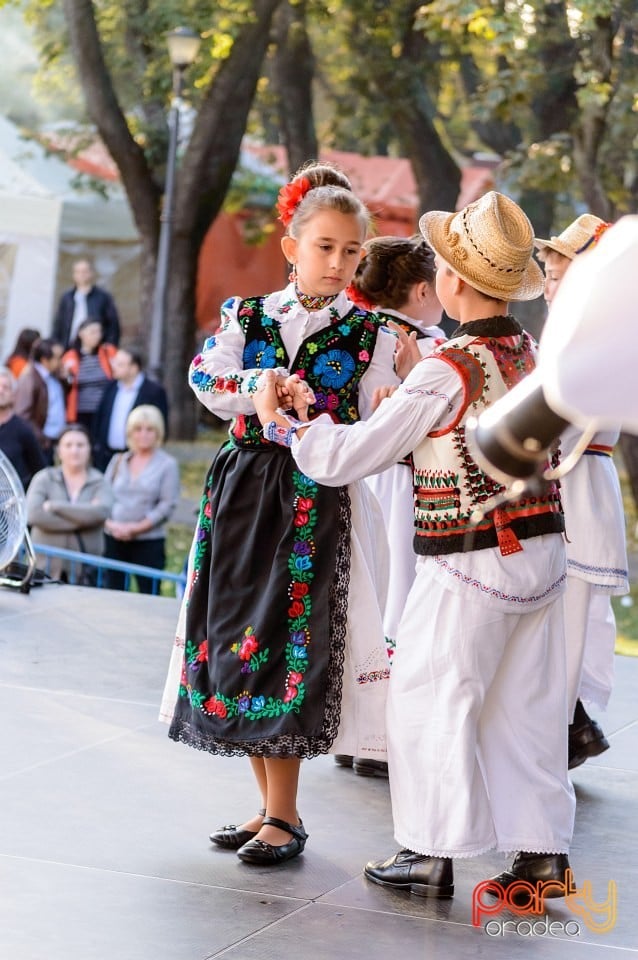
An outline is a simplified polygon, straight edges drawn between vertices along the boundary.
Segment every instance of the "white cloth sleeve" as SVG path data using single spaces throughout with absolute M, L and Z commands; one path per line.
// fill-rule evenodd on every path
M 264 369 L 243 369 L 243 357 L 245 337 L 236 315 L 243 300 L 239 297 L 233 297 L 222 305 L 222 326 L 218 332 L 206 340 L 201 351 L 192 361 L 189 371 L 189 383 L 199 401 L 213 413 L 223 419 L 230 419 L 241 414 L 249 415 L 255 413 L 252 395 L 255 391 L 257 380 Z M 279 366 L 275 371 L 287 376 L 288 370 Z
M 386 469 L 410 452 L 434 429 L 440 429 L 453 421 L 464 397 L 463 382 L 459 374 L 447 363 L 433 356 L 418 363 L 404 382 L 390 398 L 385 398 L 370 419 L 350 426 L 336 425 L 326 416 L 316 419 L 300 438 L 293 439 L 292 453 L 300 469 L 315 480 L 329 486 L 346 484 Z

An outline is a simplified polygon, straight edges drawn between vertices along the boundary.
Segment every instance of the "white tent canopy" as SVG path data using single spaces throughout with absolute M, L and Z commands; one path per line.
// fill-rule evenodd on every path
M 116 277 L 118 273 L 137 276 L 139 241 L 126 198 L 119 185 L 108 185 L 106 198 L 88 187 L 79 187 L 77 175 L 70 166 L 58 157 L 49 153 L 37 142 L 23 137 L 17 127 L 0 115 L 0 363 L 10 352 L 21 329 L 28 326 L 38 328 L 43 335 L 49 332 L 57 295 L 61 289 L 70 285 L 70 260 L 87 255 L 94 261 L 99 282 L 113 292 L 119 302 Z M 135 304 L 137 298 L 126 296 L 121 302 Z M 129 317 L 129 322 L 135 323 L 135 317 Z

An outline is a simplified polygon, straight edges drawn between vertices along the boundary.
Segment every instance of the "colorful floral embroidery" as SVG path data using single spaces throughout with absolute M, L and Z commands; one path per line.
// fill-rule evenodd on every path
M 313 374 L 318 377 L 322 385 L 337 388 L 344 386 L 351 377 L 355 369 L 355 362 L 350 354 L 342 350 L 329 350 L 328 352 L 319 356 L 313 368 Z
M 269 657 L 269 649 L 267 648 L 263 651 L 259 649 L 259 643 L 254 633 L 252 626 L 248 626 L 245 631 L 243 641 L 235 643 L 231 646 L 231 651 L 237 654 L 239 659 L 243 661 L 241 669 L 241 674 L 251 673 L 257 671 L 262 664 L 266 663 Z
M 276 354 L 275 347 L 266 343 L 265 341 L 253 341 L 245 346 L 243 360 L 244 366 L 249 369 L 253 367 L 264 368 L 273 368 L 276 364 Z
M 296 358 L 287 359 L 277 320 L 264 314 L 264 298 L 251 298 L 242 302 L 237 317 L 245 336 L 243 367 L 260 369 L 286 366 L 308 382 L 315 392 L 318 401 L 309 410 L 310 417 L 326 410 L 330 412 L 338 422 L 351 423 L 359 419 L 357 407 L 358 384 L 371 362 L 380 321 L 373 315 L 359 308 L 352 308 L 344 319 L 335 307 L 330 310 L 331 324 L 303 343 Z M 244 414 L 234 419 L 230 436 L 243 447 L 258 447 L 268 443 L 263 434 L 257 417 Z M 253 393 L 257 382 L 250 375 L 242 388 L 244 392 Z M 279 314 L 285 311 L 286 304 L 278 309 Z
M 288 712 L 299 712 L 305 697 L 304 675 L 308 668 L 311 637 L 310 620 L 312 609 L 311 585 L 314 578 L 313 559 L 316 549 L 313 532 L 317 522 L 316 497 L 318 488 L 315 482 L 298 471 L 293 472 L 293 483 L 295 492 L 293 525 L 295 529 L 292 551 L 288 559 L 288 569 L 290 573 L 288 619 L 288 638 L 285 649 L 286 673 L 281 698 L 254 695 L 244 690 L 232 699 L 219 691 L 207 699 L 192 687 L 184 677 L 180 693 L 189 697 L 194 708 L 223 719 L 232 719 L 240 715 L 249 720 L 255 720 L 264 717 L 275 717 Z M 232 645 L 231 650 L 242 661 L 241 674 L 253 673 L 269 659 L 269 649 L 259 650 L 259 642 L 251 625 L 245 629 L 243 640 Z M 189 671 L 197 670 L 200 664 L 192 643 L 193 651 L 190 655 L 187 643 L 186 663 Z

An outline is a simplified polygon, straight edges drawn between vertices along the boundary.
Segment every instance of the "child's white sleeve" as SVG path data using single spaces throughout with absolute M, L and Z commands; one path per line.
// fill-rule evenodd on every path
M 232 297 L 222 305 L 222 324 L 218 332 L 207 338 L 200 353 L 195 356 L 189 368 L 189 383 L 201 403 L 212 412 L 223 419 L 229 419 L 241 414 L 251 415 L 255 412 L 252 397 L 255 391 L 258 378 L 263 372 L 263 368 L 256 367 L 244 368 L 245 337 L 238 319 L 238 313 L 243 302 L 240 297 Z M 275 345 L 265 344 L 253 344 L 256 360 L 258 350 L 272 351 L 273 367 L 281 374 L 287 376 L 288 370 L 280 366 Z
M 431 431 L 442 428 L 454 420 L 464 397 L 463 380 L 451 365 L 433 357 L 421 361 L 392 396 L 384 400 L 370 418 L 350 426 L 333 424 L 323 417 L 320 422 L 313 422 L 300 439 L 295 438 L 292 443 L 292 453 L 300 469 L 315 480 L 330 486 L 339 486 L 385 470 L 414 449 Z

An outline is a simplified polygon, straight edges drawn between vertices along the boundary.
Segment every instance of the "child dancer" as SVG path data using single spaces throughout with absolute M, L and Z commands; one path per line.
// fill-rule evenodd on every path
M 412 337 L 416 342 L 418 359 L 430 353 L 445 337 L 443 330 L 435 324 L 443 312 L 434 289 L 434 253 L 419 234 L 409 238 L 390 236 L 378 237 L 365 242 L 365 254 L 357 269 L 352 285 L 355 296 L 361 303 L 374 304 L 376 314 L 403 338 Z M 384 617 L 384 632 L 389 657 L 394 653 L 398 625 L 415 575 L 416 559 L 412 545 L 414 517 L 412 498 L 412 468 L 408 457 L 383 472 L 366 478 L 366 482 L 379 501 L 384 517 L 390 553 L 390 561 L 387 596 Z M 387 776 L 387 762 L 363 757 L 350 758 L 338 756 L 336 760 L 343 765 L 351 764 L 358 775 Z M 396 371 L 403 377 L 410 371 L 399 366 Z
M 288 451 L 263 435 L 253 402 L 261 371 L 272 369 L 282 390 L 291 374 L 315 390 L 311 416 L 324 410 L 335 422 L 352 423 L 369 413 L 375 387 L 392 381 L 394 338 L 383 332 L 375 315 L 354 305 L 344 293 L 359 261 L 369 216 L 340 170 L 316 162 L 302 169 L 280 192 L 278 208 L 287 230 L 281 246 L 293 272 L 288 288 L 266 296 L 230 299 L 223 305 L 223 325 L 191 364 L 190 383 L 201 402 L 220 417 L 233 418 L 229 440 L 216 457 L 209 472 L 192 555 L 192 573 L 185 600 L 183 670 L 169 737 L 212 753 L 249 755 L 262 802 L 260 812 L 240 825 L 221 828 L 210 837 L 216 845 L 234 849 L 245 863 L 276 865 L 301 853 L 307 838 L 296 804 L 300 759 L 335 750 L 363 756 L 385 756 L 384 705 L 388 673 L 374 571 L 369 566 L 383 548 L 373 540 L 384 524 L 362 485 L 334 489 L 318 485 L 298 469 Z M 166 690 L 176 690 L 170 673 Z
M 611 597 L 629 592 L 624 511 L 619 481 L 611 451 L 618 440 L 619 430 L 596 433 L 580 459 L 561 481 L 561 495 L 566 518 L 567 586 L 564 598 L 569 720 L 569 767 L 574 768 L 609 748 L 609 744 L 599 724 L 588 715 L 581 700 L 592 702 L 602 709 L 606 708 L 612 686 L 616 629 Z M 591 247 L 607 226 L 603 220 L 591 214 L 583 214 L 560 234 L 549 239 L 536 239 L 535 243 L 545 267 L 545 300 L 550 307 L 565 274 L 578 253 Z M 568 457 L 579 440 L 582 431 L 570 426 L 561 436 L 562 458 Z
M 453 858 L 471 857 L 493 848 L 518 852 L 511 867 L 492 881 L 501 890 L 518 881 L 555 881 L 544 895 L 562 896 L 574 816 L 574 795 L 567 774 L 565 655 L 561 596 L 565 578 L 562 513 L 556 489 L 491 510 L 488 501 L 502 488 L 474 463 L 465 440 L 465 423 L 523 378 L 534 366 L 534 344 L 507 309 L 507 301 L 533 299 L 542 293 L 543 276 L 533 259 L 532 226 L 520 207 L 501 194 L 491 192 L 457 213 L 435 211 L 424 214 L 419 227 L 436 254 L 436 291 L 443 308 L 460 323 L 452 338 L 423 360 L 366 423 L 338 427 L 322 418 L 311 425 L 293 424 L 278 412 L 274 378 L 255 401 L 267 435 L 279 428 L 303 473 L 325 483 L 340 484 L 386 468 L 412 450 L 414 463 L 416 577 L 400 624 L 390 680 L 387 716 L 388 756 L 395 835 L 403 849 L 384 862 L 369 862 L 364 873 L 371 881 L 424 896 L 453 896 Z M 474 522 L 475 509 L 482 505 L 488 510 L 482 520 Z

